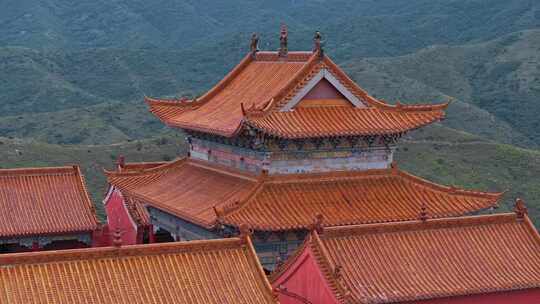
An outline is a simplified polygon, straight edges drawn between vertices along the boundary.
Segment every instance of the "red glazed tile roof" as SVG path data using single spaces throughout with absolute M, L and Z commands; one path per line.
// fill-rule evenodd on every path
M 98 226 L 94 206 L 90 199 L 80 170 L 78 166 L 70 167 L 38 168 L 14 169 L 0 169 L 0 237 L 9 237 L 94 231 Z
M 110 184 L 121 190 L 124 196 L 141 201 L 182 218 L 207 228 L 213 227 L 216 219 L 214 208 L 240 200 L 245 195 L 256 185 L 256 178 L 253 176 L 192 160 L 180 159 L 163 165 L 143 170 L 112 172 L 106 172 Z
M 324 214 L 326 226 L 395 221 L 416 219 L 424 203 L 432 217 L 458 216 L 490 207 L 497 203 L 502 194 L 470 191 L 437 185 L 396 169 L 286 175 L 258 176 L 248 175 L 205 162 L 190 160 L 179 160 L 171 163 L 150 169 L 134 172 L 107 172 L 110 183 L 121 190 L 126 196 L 134 197 L 151 205 L 187 220 L 208 228 L 213 227 L 218 221 L 237 227 L 245 223 L 251 229 L 271 231 L 301 229 L 306 229 L 311 223 L 314 216 L 318 214 Z M 216 212 L 221 215 L 218 220 Z
M 428 299 L 517 290 L 540 288 L 540 236 L 527 216 L 521 218 L 513 214 L 502 214 L 405 222 L 326 228 L 322 234 L 313 233 L 308 237 L 304 246 L 310 246 L 316 256 L 317 261 L 327 280 L 337 297 L 344 303 L 400 303 Z M 280 269 L 272 279 L 277 279 L 284 269 Z
M 81 303 L 95 304 L 116 303 L 153 303 L 157 304 L 182 303 L 196 304 L 255 303 L 277 303 L 273 295 L 268 281 L 259 263 L 249 237 L 244 239 L 236 238 L 227 239 L 126 246 L 118 248 L 113 247 L 16 254 L 7 254 L 0 256 L 0 284 L 2 288 L 0 295 L 0 302 L 13 304 L 40 303 L 62 304 Z
M 151 111 L 166 124 L 170 126 L 199 131 L 229 137 L 236 135 L 246 123 L 270 134 L 290 138 L 323 136 L 333 136 L 399 133 L 420 127 L 443 118 L 447 104 L 435 105 L 391 106 L 370 96 L 347 76 L 340 68 L 327 57 L 320 58 L 319 53 L 303 52 L 290 52 L 286 60 L 278 57 L 277 52 L 258 52 L 256 56 L 248 55 L 218 84 L 199 99 L 190 101 L 161 100 L 146 98 Z M 340 83 L 366 105 L 370 109 L 321 107 L 316 109 L 304 109 L 291 112 L 280 112 L 281 108 L 286 104 L 323 68 L 331 72 Z

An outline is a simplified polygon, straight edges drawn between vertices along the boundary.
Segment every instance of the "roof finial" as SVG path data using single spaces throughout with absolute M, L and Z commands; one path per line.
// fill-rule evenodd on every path
M 518 218 L 522 218 L 529 213 L 526 206 L 524 202 L 521 198 L 518 198 L 515 200 L 514 211 L 517 215 Z
M 319 234 L 322 234 L 324 231 L 323 221 L 324 219 L 322 214 L 318 213 L 315 217 L 312 224 L 310 226 L 310 230 L 315 231 Z
M 250 48 L 250 52 L 252 52 L 252 55 L 256 55 L 255 54 L 259 49 L 258 50 L 259 37 L 257 33 L 253 33 L 251 37 Z
M 119 227 L 118 226 L 115 230 L 115 231 L 113 234 L 113 238 L 112 243 L 114 247 L 119 248 L 121 247 L 123 242 L 122 239 L 122 233 Z
M 248 226 L 248 225 L 244 223 L 245 224 L 241 224 L 239 227 L 240 236 L 239 236 L 242 242 L 242 243 L 246 243 L 248 238 L 251 236 L 251 231 Z
M 125 156 L 123 155 L 119 155 L 117 159 L 117 162 L 116 163 L 118 171 L 120 171 L 124 168 L 125 164 Z
M 421 207 L 421 211 L 419 215 L 419 219 L 424 222 L 430 217 L 428 217 L 427 206 L 425 203 L 422 203 Z
M 281 24 L 280 39 L 280 43 L 279 54 L 278 52 L 279 57 L 286 57 L 288 52 L 288 32 L 287 27 L 285 24 Z
M 319 56 L 322 58 L 324 56 L 324 52 L 322 46 L 323 45 L 322 36 L 320 32 L 321 31 L 316 31 L 313 38 L 314 44 L 313 52 L 319 52 Z

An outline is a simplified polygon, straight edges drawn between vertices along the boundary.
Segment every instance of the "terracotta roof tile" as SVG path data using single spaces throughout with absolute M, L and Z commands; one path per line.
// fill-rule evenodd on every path
M 421 127 L 443 119 L 444 113 L 442 109 L 426 110 L 414 110 L 384 109 L 372 107 L 368 108 L 326 107 L 315 107 L 311 108 L 298 108 L 293 111 L 283 112 L 276 112 L 260 117 L 248 118 L 247 124 L 268 134 L 284 138 L 297 138 L 343 136 L 371 135 L 401 133 Z
M 107 172 L 109 182 L 123 192 L 125 196 L 133 198 L 195 223 L 209 228 L 215 224 L 216 217 L 214 208 L 241 200 L 257 184 L 254 176 L 244 174 L 216 166 L 211 166 L 199 161 L 181 159 L 145 170 L 135 171 Z
M 90 199 L 79 167 L 73 166 L 71 167 L 9 169 L 0 170 L 0 237 L 6 237 L 91 231 L 95 230 L 98 224 L 93 203 Z
M 218 84 L 199 99 L 191 101 L 177 101 L 146 98 L 151 111 L 166 124 L 170 126 L 231 137 L 237 134 L 245 122 L 273 135 L 293 138 L 311 136 L 331 136 L 399 133 L 423 126 L 443 118 L 446 104 L 438 105 L 391 106 L 372 97 L 355 83 L 336 65 L 326 56 L 321 60 L 318 53 L 306 52 L 290 52 L 286 59 L 280 58 L 276 52 L 258 52 L 255 57 L 248 55 L 224 78 Z M 323 68 L 328 70 L 350 91 L 371 109 L 367 110 L 346 107 L 338 109 L 303 109 L 288 113 L 276 113 L 300 91 L 317 72 Z M 323 118 L 327 124 L 322 123 Z
M 345 300 L 345 293 L 349 292 L 354 303 L 398 303 L 427 299 L 535 288 L 540 288 L 540 237 L 528 218 L 520 219 L 514 214 L 490 215 L 398 223 L 377 224 L 343 227 L 327 228 L 321 236 L 314 232 L 307 241 L 317 256 L 318 263 L 338 298 Z M 333 275 L 335 267 L 341 267 L 341 279 L 339 280 Z
M 118 303 L 152 303 L 159 304 L 178 303 L 203 304 L 248 303 L 276 303 L 269 284 L 258 261 L 250 240 L 232 238 L 221 240 L 213 240 L 127 246 L 119 248 L 112 247 L 17 254 L 8 254 L 0 256 L 0 284 L 2 288 L 0 295 L 0 302 L 13 304 L 42 303 L 60 304 L 83 303 L 93 304 Z
M 396 169 L 374 170 L 317 174 L 307 174 L 283 176 L 272 176 L 263 182 L 256 192 L 247 199 L 234 207 L 227 208 L 223 221 L 227 224 L 238 226 L 245 223 L 254 230 L 280 230 L 305 229 L 311 225 L 315 216 L 321 213 L 324 217 L 324 226 L 332 226 L 409 220 L 417 219 L 422 208 L 425 204 L 429 216 L 435 218 L 463 215 L 491 207 L 497 203 L 503 193 L 493 193 L 469 191 L 438 185 Z
M 239 227 L 243 223 L 253 229 L 264 230 L 279 230 L 304 229 L 309 226 L 316 214 L 324 214 L 326 226 L 408 220 L 417 218 L 423 204 L 425 204 L 431 217 L 457 216 L 473 212 L 493 206 L 500 199 L 501 193 L 492 193 L 468 191 L 442 186 L 429 182 L 396 169 L 285 175 L 256 176 L 238 172 L 205 162 L 190 160 L 178 160 L 155 168 L 134 172 L 107 173 L 110 183 L 121 190 L 127 197 L 132 197 L 187 220 L 206 227 L 213 227 L 217 220 L 214 207 L 222 211 L 222 220 L 227 224 Z

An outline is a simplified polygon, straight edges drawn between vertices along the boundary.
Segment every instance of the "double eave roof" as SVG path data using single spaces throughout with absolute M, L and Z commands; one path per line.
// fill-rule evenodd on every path
M 255 230 L 271 231 L 300 230 L 308 228 L 317 214 L 323 214 L 325 218 L 324 226 L 329 226 L 399 221 L 416 219 L 424 205 L 432 218 L 462 215 L 495 206 L 503 194 L 464 190 L 435 184 L 396 169 L 281 175 L 253 175 L 210 163 L 188 159 L 170 162 L 154 168 L 130 171 L 126 169 L 119 172 L 107 172 L 109 183 L 127 196 L 211 230 L 219 223 L 239 227 L 244 224 Z
M 444 110 L 448 104 L 428 105 L 389 105 L 370 96 L 353 81 L 334 63 L 326 56 L 321 57 L 319 53 L 305 52 L 289 53 L 288 58 L 279 58 L 275 52 L 261 52 L 254 54 L 250 53 L 224 78 L 214 87 L 199 99 L 183 101 L 145 98 L 152 112 L 168 126 L 228 137 L 233 137 L 246 127 L 254 128 L 269 135 L 284 138 L 304 138 L 396 134 L 415 129 L 440 120 L 444 118 Z M 329 71 L 340 84 L 354 95 L 366 107 L 320 107 L 313 109 L 294 109 L 283 112 L 283 107 L 292 100 L 322 68 Z

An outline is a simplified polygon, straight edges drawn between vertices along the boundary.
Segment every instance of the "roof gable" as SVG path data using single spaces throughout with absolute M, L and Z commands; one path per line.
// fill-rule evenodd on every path
M 98 223 L 94 207 L 89 197 L 82 174 L 78 166 L 70 167 L 7 169 L 0 170 L 0 237 L 27 236 L 33 235 L 71 233 L 96 230 Z
M 323 68 L 318 71 L 296 94 L 288 103 L 281 107 L 280 111 L 290 111 L 300 103 L 304 98 L 310 94 L 310 92 L 313 97 L 313 90 L 319 86 L 327 84 L 330 84 L 331 86 L 338 94 L 333 94 L 345 99 L 349 102 L 356 107 L 362 108 L 368 106 L 357 97 L 349 90 L 328 70 Z
M 446 297 L 536 288 L 540 288 L 540 237 L 528 217 L 521 218 L 515 214 L 490 215 L 384 224 L 377 224 L 328 228 L 321 235 L 314 231 L 307 244 L 317 255 L 317 260 L 330 285 L 340 298 L 349 297 L 359 303 L 397 303 Z

